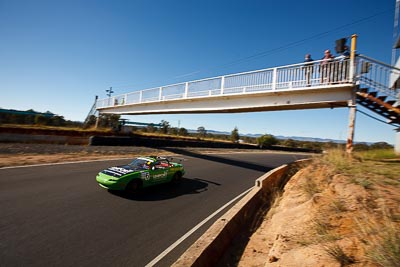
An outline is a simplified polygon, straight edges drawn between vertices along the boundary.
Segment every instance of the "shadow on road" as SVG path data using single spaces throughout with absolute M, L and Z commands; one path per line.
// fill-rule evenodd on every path
M 201 154 L 186 150 L 177 148 L 165 147 L 162 149 L 164 150 L 178 154 L 193 157 L 211 161 L 244 168 L 258 171 L 263 172 L 267 172 L 273 169 L 273 168 L 257 164 L 231 159 L 226 158 L 218 156 L 212 155 Z
M 157 201 L 175 198 L 179 196 L 190 194 L 198 194 L 208 190 L 209 183 L 215 184 L 217 183 L 196 178 L 184 178 L 177 184 L 164 184 L 146 188 L 141 189 L 140 191 L 134 194 L 129 194 L 125 192 L 121 191 L 108 191 L 112 194 L 126 199 L 140 201 Z

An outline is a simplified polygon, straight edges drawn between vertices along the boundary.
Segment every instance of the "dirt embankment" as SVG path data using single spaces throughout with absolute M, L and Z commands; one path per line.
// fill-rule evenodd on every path
M 28 125 L 12 125 L 8 124 L 6 125 L 0 125 L 0 133 L 22 134 L 35 135 L 67 136 L 84 137 L 88 137 L 94 135 L 104 135 L 102 136 L 121 135 L 110 130 L 105 131 L 89 130 L 81 130 L 64 128 L 56 127 L 46 127 L 42 128 Z
M 317 161 L 299 172 L 288 182 L 282 195 L 278 196 L 273 206 L 264 219 L 261 225 L 251 237 L 241 256 L 236 255 L 236 259 L 232 258 L 231 265 L 236 266 L 329 266 L 400 266 L 400 171 L 400 164 L 395 162 L 382 165 L 376 164 L 354 163 L 376 168 L 373 173 L 368 172 L 368 168 L 363 168 L 351 175 L 345 171 L 340 173 L 331 166 Z
M 47 163 L 54 163 L 70 161 L 87 160 L 122 158 L 132 158 L 139 155 L 160 154 L 164 155 L 168 152 L 158 149 L 154 149 L 142 147 L 133 147 L 97 146 L 62 145 L 48 144 L 31 144 L 9 143 L 0 143 L 0 168 L 4 167 L 25 165 Z

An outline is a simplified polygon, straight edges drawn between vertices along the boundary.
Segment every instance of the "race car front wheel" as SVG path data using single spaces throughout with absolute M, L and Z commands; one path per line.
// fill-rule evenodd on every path
M 126 192 L 130 194 L 132 194 L 136 193 L 140 190 L 141 186 L 141 182 L 138 180 L 133 180 L 127 185 L 126 190 Z

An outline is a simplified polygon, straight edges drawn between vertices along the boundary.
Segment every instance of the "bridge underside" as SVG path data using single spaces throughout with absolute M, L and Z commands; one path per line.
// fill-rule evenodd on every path
M 232 95 L 213 96 L 185 99 L 178 99 L 127 105 L 117 105 L 110 107 L 100 108 L 98 112 L 126 115 L 153 114 L 211 113 L 230 113 L 285 110 L 310 109 L 343 107 L 347 107 L 349 103 L 354 97 L 353 84 L 341 84 L 328 87 L 301 88 L 294 90 L 287 90 L 273 91 L 242 95 L 244 94 Z

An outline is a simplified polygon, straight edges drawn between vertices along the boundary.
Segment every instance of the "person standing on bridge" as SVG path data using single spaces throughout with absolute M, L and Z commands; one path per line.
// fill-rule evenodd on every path
M 347 82 L 349 71 L 349 63 L 350 55 L 349 48 L 346 44 L 344 47 L 344 51 L 342 52 L 340 56 L 336 57 L 336 61 L 337 59 L 339 62 L 338 77 L 338 81 L 341 82 Z
M 324 56 L 320 64 L 320 71 L 321 79 L 321 83 L 327 82 L 330 83 L 333 69 L 333 65 L 332 60 L 333 62 L 334 57 L 331 53 L 329 49 L 327 49 L 326 51 L 325 49 Z
M 304 73 L 306 80 L 306 85 L 307 87 L 311 86 L 311 80 L 313 72 L 313 59 L 312 59 L 310 54 L 306 54 L 305 57 L 304 64 Z

